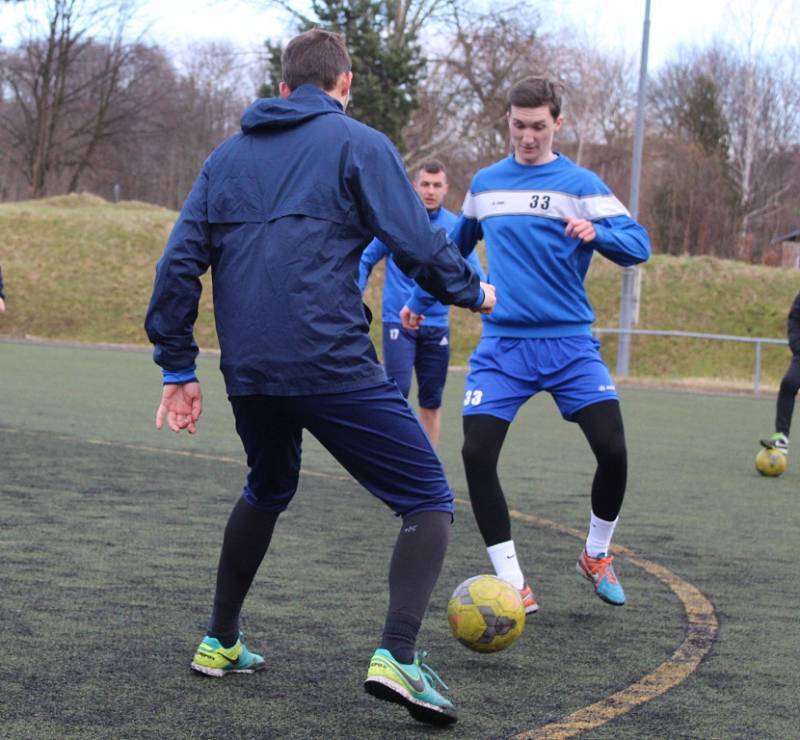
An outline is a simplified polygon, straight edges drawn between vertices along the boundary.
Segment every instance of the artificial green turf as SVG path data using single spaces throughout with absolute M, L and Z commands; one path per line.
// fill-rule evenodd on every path
M 214 359 L 200 359 L 207 408 L 194 439 L 151 429 L 159 388 L 158 374 L 144 354 L 0 344 L 0 605 L 6 649 L 0 668 L 0 736 L 13 738 L 326 737 L 426 737 L 434 733 L 410 721 L 402 709 L 374 701 L 360 690 L 369 656 L 376 644 L 386 603 L 385 574 L 398 522 L 343 472 L 310 438 L 305 445 L 306 468 L 336 477 L 303 476 L 297 499 L 281 521 L 271 550 L 245 607 L 244 626 L 253 649 L 264 651 L 269 669 L 261 675 L 213 681 L 191 675 L 187 666 L 207 618 L 222 527 L 242 483 L 244 467 Z M 794 558 L 798 527 L 798 475 L 792 465 L 781 479 L 760 479 L 753 467 L 757 438 L 770 429 L 774 400 L 624 389 L 623 404 L 630 451 L 629 491 L 616 541 L 699 587 L 714 603 L 722 626 L 710 654 L 683 684 L 587 736 L 596 737 L 791 737 L 796 731 L 796 612 L 799 581 Z M 461 712 L 453 737 L 507 737 L 559 718 L 630 684 L 667 659 L 686 636 L 683 609 L 668 587 L 619 557 L 618 568 L 630 601 L 620 610 L 602 604 L 573 572 L 580 541 L 551 529 L 515 522 L 518 550 L 543 606 L 519 642 L 505 653 L 481 657 L 462 648 L 449 636 L 444 613 L 450 590 L 464 578 L 489 568 L 469 509 L 459 505 L 448 558 L 421 635 Z M 501 476 L 511 507 L 582 530 L 586 525 L 593 462 L 576 426 L 561 422 L 549 398 L 536 398 L 524 408 L 511 430 L 501 461 Z M 459 462 L 461 377 L 454 373 L 447 388 L 441 452 L 459 499 L 467 498 Z M 174 455 L 171 450 L 226 457 L 230 462 Z

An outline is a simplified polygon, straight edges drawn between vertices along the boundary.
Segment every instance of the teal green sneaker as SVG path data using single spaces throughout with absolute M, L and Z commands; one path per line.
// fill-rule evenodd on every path
M 603 552 L 597 557 L 590 557 L 584 549 L 576 565 L 576 569 L 579 574 L 593 583 L 597 596 L 607 603 L 616 606 L 621 606 L 625 604 L 625 593 L 613 569 L 613 556 L 607 556 Z
M 438 684 L 444 691 L 449 689 L 430 666 L 422 662 L 428 653 L 422 652 L 417 654 L 413 664 L 402 664 L 395 660 L 391 653 L 384 649 L 377 649 L 371 659 L 367 677 L 364 686 L 366 692 L 380 699 L 400 704 L 406 707 L 413 718 L 421 722 L 439 725 L 451 724 L 457 722 L 457 714 L 453 704 L 439 693 L 433 684 Z
M 231 673 L 239 673 L 250 674 L 265 669 L 265 662 L 262 656 L 250 652 L 242 639 L 242 634 L 234 645 L 229 648 L 224 648 L 216 638 L 205 636 L 199 646 L 190 666 L 192 670 L 205 675 L 215 677 L 222 677 Z

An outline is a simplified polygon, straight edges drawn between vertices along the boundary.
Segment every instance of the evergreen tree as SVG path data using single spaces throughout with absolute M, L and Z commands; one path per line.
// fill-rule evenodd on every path
M 692 81 L 686 95 L 680 117 L 680 123 L 693 140 L 697 142 L 708 156 L 719 156 L 724 160 L 728 160 L 729 128 L 720 103 L 720 91 L 714 80 L 704 74 L 698 74 Z
M 297 32 L 302 32 L 314 27 L 319 27 L 344 34 L 351 55 L 354 80 L 348 114 L 384 133 L 403 151 L 402 133 L 417 105 L 417 90 L 424 76 L 426 62 L 415 34 L 397 24 L 404 14 L 397 12 L 400 4 L 409 0 L 312 0 L 313 17 L 297 16 Z M 277 95 L 280 78 L 280 61 L 282 46 L 266 42 L 270 60 L 269 79 L 259 92 L 262 95 Z

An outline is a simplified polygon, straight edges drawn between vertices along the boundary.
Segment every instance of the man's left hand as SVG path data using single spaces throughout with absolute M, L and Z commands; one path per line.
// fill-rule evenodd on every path
M 414 313 L 408 306 L 404 306 L 401 310 L 399 314 L 403 328 L 410 330 L 418 330 L 421 324 L 424 319 L 424 315 Z
M 583 219 L 568 218 L 565 233 L 568 237 L 578 239 L 586 243 L 590 242 L 596 239 L 597 234 L 593 222 Z
M 162 398 L 156 414 L 156 429 L 162 429 L 165 418 L 170 429 L 177 433 L 184 428 L 191 434 L 196 433 L 196 424 L 202 412 L 202 394 L 199 382 L 193 381 L 188 383 L 178 384 L 168 384 L 163 386 Z

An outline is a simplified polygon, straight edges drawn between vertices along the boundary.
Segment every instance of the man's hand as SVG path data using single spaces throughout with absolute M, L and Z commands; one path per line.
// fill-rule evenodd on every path
M 0 313 L 4 313 L 6 309 L 5 304 L 5 302 L 3 298 L 0 298 Z
M 484 292 L 484 300 L 480 307 L 471 309 L 474 312 L 482 314 L 490 314 L 496 305 L 496 292 L 495 288 L 492 284 L 481 282 L 480 285 Z
M 568 218 L 565 233 L 567 237 L 579 239 L 586 243 L 593 241 L 597 236 L 595 228 L 592 222 L 584 219 Z
M 492 284 L 481 282 L 480 286 L 484 294 L 484 300 L 480 307 L 471 308 L 470 310 L 476 313 L 487 314 L 491 313 L 496 304 L 496 292 L 495 288 Z M 406 305 L 401 310 L 399 316 L 400 316 L 403 328 L 410 330 L 418 330 L 424 319 L 424 315 L 416 314 Z
M 202 412 L 202 395 L 200 384 L 196 381 L 186 383 L 164 385 L 161 401 L 157 411 L 155 424 L 158 430 L 162 429 L 165 417 L 170 429 L 177 433 L 184 428 L 191 434 L 196 433 L 196 424 Z
M 403 328 L 410 330 L 418 330 L 424 319 L 424 315 L 414 313 L 408 306 L 404 306 L 401 310 L 399 314 Z

